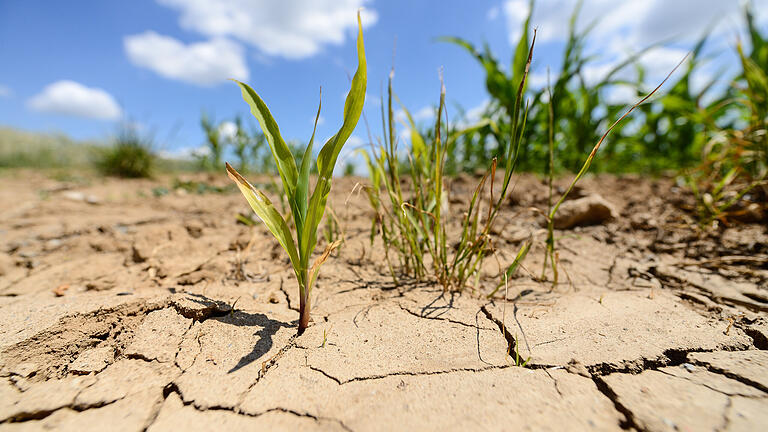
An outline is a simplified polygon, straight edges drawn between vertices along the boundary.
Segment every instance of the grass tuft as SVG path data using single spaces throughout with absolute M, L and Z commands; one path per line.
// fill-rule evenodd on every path
M 156 157 L 152 150 L 152 143 L 149 138 L 143 137 L 132 127 L 124 126 L 115 139 L 113 146 L 99 149 L 94 166 L 104 175 L 128 178 L 150 178 L 156 163 Z

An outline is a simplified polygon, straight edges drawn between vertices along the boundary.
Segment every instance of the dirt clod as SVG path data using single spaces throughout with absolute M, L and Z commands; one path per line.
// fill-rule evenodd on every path
M 558 229 L 568 229 L 577 226 L 583 226 L 599 224 L 615 219 L 618 214 L 614 206 L 598 194 L 592 194 L 581 198 L 566 201 L 561 205 L 556 214 L 554 220 L 554 226 Z

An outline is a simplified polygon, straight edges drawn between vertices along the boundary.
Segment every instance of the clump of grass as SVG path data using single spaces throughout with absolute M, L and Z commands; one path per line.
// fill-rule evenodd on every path
M 508 193 L 512 174 L 516 166 L 525 127 L 528 109 L 521 106 L 535 41 L 535 32 L 529 48 L 526 35 L 518 45 L 515 67 L 521 70 L 517 92 L 511 112 L 513 121 L 509 136 L 509 143 L 501 157 L 504 174 L 500 193 L 496 196 L 494 186 L 498 161 L 494 157 L 487 172 L 480 181 L 463 216 L 460 236 L 449 240 L 446 230 L 447 194 L 445 190 L 445 174 L 447 154 L 458 137 L 489 124 L 488 119 L 466 129 L 446 133 L 451 130 L 442 123 L 445 110 L 445 87 L 442 82 L 434 132 L 427 138 L 419 132 L 408 110 L 403 107 L 410 127 L 411 149 L 404 167 L 410 179 L 408 192 L 401 184 L 397 137 L 393 107 L 392 74 L 389 79 L 387 104 L 382 103 L 383 142 L 366 157 L 373 185 L 368 191 L 369 201 L 376 212 L 374 228 L 380 231 L 385 247 L 385 254 L 393 280 L 399 284 L 398 273 L 418 280 L 428 276 L 435 279 L 446 291 L 459 291 L 468 286 L 472 277 L 478 277 L 482 262 L 493 249 L 491 230 Z M 395 269 L 390 256 L 394 252 L 400 265 Z M 382 185 L 385 192 L 382 197 L 380 190 Z M 523 253 L 517 263 L 525 257 Z
M 100 172 L 105 175 L 129 178 L 147 178 L 151 176 L 156 162 L 156 157 L 153 152 L 151 139 L 143 137 L 133 127 L 125 126 L 118 134 L 112 146 L 100 150 L 96 158 L 95 165 Z
M 240 87 L 243 98 L 249 105 L 252 113 L 259 122 L 272 152 L 293 218 L 296 236 L 295 240 L 286 220 L 263 193 L 255 188 L 227 162 L 226 167 L 229 176 L 237 185 L 254 211 L 288 254 L 298 282 L 300 298 L 300 312 L 298 333 L 302 334 L 308 326 L 310 318 L 310 294 L 321 265 L 339 243 L 330 243 L 322 255 L 317 258 L 310 268 L 309 261 L 317 243 L 317 230 L 326 208 L 334 168 L 341 149 L 352 133 L 362 112 L 367 84 L 367 71 L 361 20 L 358 12 L 358 31 L 357 44 L 358 66 L 345 102 L 343 123 L 338 132 L 327 141 L 320 151 L 316 161 L 318 178 L 314 189 L 310 195 L 309 178 L 314 137 L 320 112 L 319 107 L 315 121 L 315 128 L 299 164 L 281 135 L 277 124 L 264 102 L 253 89 L 246 84 L 235 81 Z

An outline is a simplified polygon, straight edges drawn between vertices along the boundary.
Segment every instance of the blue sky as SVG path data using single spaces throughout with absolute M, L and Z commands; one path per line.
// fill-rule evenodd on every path
M 35 131 L 60 131 L 79 139 L 104 138 L 115 132 L 119 122 L 128 119 L 154 135 L 160 150 L 178 154 L 203 144 L 199 118 L 203 109 L 219 120 L 231 120 L 237 113 L 247 117 L 248 111 L 230 77 L 244 79 L 260 93 L 276 117 L 286 139 L 308 140 L 321 86 L 323 90 L 323 113 L 317 136 L 329 137 L 340 124 L 343 98 L 356 63 L 353 40 L 356 10 L 364 6 L 365 38 L 369 70 L 367 113 L 375 134 L 378 130 L 378 96 L 389 72 L 395 40 L 395 90 L 407 107 L 425 121 L 439 94 L 438 69 L 443 67 L 449 102 L 477 112 L 487 100 L 481 68 L 467 54 L 455 46 L 434 41 L 437 36 L 453 34 L 477 44 L 488 42 L 503 64 L 508 63 L 513 41 L 527 12 L 527 0 L 464 1 L 340 0 L 139 0 L 125 1 L 79 0 L 74 1 L 0 0 L 0 125 Z M 588 72 L 595 78 L 629 52 L 671 37 L 673 41 L 654 51 L 643 60 L 656 78 L 667 73 L 708 26 L 715 25 L 710 51 L 717 54 L 697 78 L 702 82 L 736 61 L 731 52 L 742 22 L 738 0 L 586 0 L 581 18 L 582 26 L 599 15 L 604 17 L 589 41 L 588 52 L 598 55 Z M 568 16 L 576 1 L 539 0 L 532 19 L 541 36 L 536 52 L 532 81 L 542 83 L 547 66 L 557 68 Z M 767 25 L 768 0 L 753 0 L 760 24 Z M 361 123 L 355 134 L 354 145 L 362 142 L 367 133 Z

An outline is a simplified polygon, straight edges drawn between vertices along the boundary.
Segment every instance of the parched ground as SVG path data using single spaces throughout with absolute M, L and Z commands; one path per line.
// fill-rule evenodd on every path
M 392 285 L 380 241 L 369 244 L 370 213 L 365 196 L 352 192 L 355 179 L 343 179 L 334 186 L 332 202 L 346 241 L 324 266 L 313 294 L 313 323 L 305 334 L 296 338 L 298 294 L 288 260 L 263 227 L 238 224 L 235 215 L 248 209 L 238 192 L 196 194 L 175 189 L 164 195 L 172 180 L 129 181 L 95 178 L 84 181 L 58 181 L 26 171 L 12 171 L 0 179 L 0 430 L 299 430 L 718 430 L 768 430 L 768 234 L 764 225 L 738 225 L 705 234 L 691 228 L 673 181 L 607 177 L 587 179 L 573 197 L 598 192 L 616 208 L 619 218 L 601 224 L 557 231 L 560 267 L 559 284 L 540 280 L 544 234 L 534 208 L 546 206 L 546 187 L 532 175 L 520 178 L 495 232 L 496 258 L 487 259 L 477 288 L 453 295 L 428 282 Z M 508 291 L 489 299 L 485 296 L 499 283 L 498 266 L 511 262 L 522 242 L 532 234 L 536 240 L 523 269 L 510 282 Z M 477 179 L 462 176 L 451 183 L 450 211 L 459 216 Z M 229 185 L 225 177 L 198 178 L 218 186 Z M 525 367 L 516 367 L 514 356 L 530 360 Z

